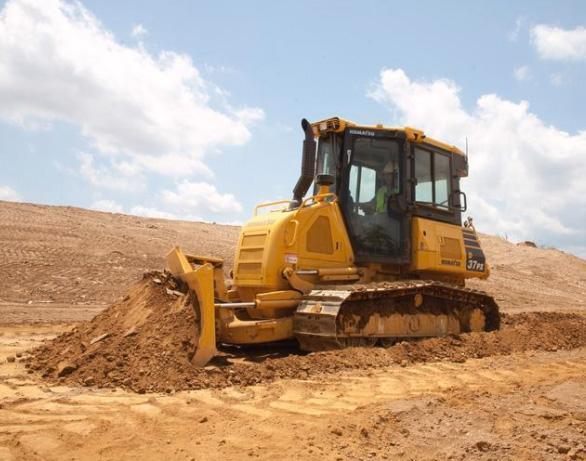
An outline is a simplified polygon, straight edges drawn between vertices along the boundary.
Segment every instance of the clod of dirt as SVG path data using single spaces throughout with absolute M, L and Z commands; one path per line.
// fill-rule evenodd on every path
M 586 345 L 586 317 L 582 315 L 539 312 L 503 316 L 500 330 L 487 333 L 474 333 L 415 341 L 403 341 L 389 348 L 358 348 L 303 354 L 293 345 L 271 345 L 251 347 L 224 347 L 210 366 L 196 369 L 190 361 L 195 351 L 196 324 L 193 306 L 194 299 L 185 286 L 166 273 L 155 272 L 146 274 L 121 300 L 103 311 L 91 321 L 83 324 L 35 349 L 27 359 L 27 366 L 49 380 L 88 386 L 129 388 L 139 393 L 156 391 L 173 393 L 179 390 L 247 385 L 284 378 L 302 378 L 347 370 L 376 368 L 430 361 L 450 361 L 461 362 L 467 359 L 532 350 L 553 350 L 570 349 Z
M 486 452 L 490 450 L 491 446 L 489 442 L 483 441 L 478 441 L 475 445 L 475 446 L 479 451 Z
M 516 243 L 518 244 L 516 245 L 520 246 L 525 246 L 535 248 L 537 248 L 537 246 L 534 242 L 530 241 L 524 241 Z
M 63 361 L 58 364 L 57 369 L 57 377 L 64 377 L 70 374 L 77 369 L 77 366 L 72 363 L 68 361 Z
M 90 345 L 92 345 L 110 336 L 110 333 L 105 333 L 103 334 L 98 336 L 92 339 L 91 338 Z

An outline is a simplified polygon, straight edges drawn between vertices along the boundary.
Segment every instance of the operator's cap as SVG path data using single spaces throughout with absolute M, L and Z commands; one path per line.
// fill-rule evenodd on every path
M 394 173 L 396 170 L 395 164 L 391 159 L 385 166 L 383 170 L 383 174 L 388 173 Z

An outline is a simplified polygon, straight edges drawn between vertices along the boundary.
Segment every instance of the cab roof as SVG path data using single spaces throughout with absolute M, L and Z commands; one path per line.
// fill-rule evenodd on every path
M 412 127 L 395 127 L 383 126 L 382 124 L 376 125 L 366 125 L 358 124 L 354 122 L 337 117 L 330 118 L 315 122 L 311 124 L 315 136 L 318 137 L 329 132 L 339 133 L 350 127 L 361 129 L 397 131 L 404 132 L 409 141 L 417 143 L 425 143 L 437 147 L 455 154 L 464 156 L 466 154 L 455 146 L 447 144 L 438 140 L 432 138 L 425 135 L 423 131 Z

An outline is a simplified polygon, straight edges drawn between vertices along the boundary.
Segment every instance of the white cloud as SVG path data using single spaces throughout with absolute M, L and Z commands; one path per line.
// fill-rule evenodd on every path
M 531 74 L 530 70 L 528 66 L 527 67 L 526 65 L 515 68 L 513 73 L 516 80 L 521 81 L 526 81 L 530 79 L 531 78 Z
M 21 199 L 19 195 L 15 190 L 8 186 L 1 186 L 0 184 L 0 200 L 7 201 L 20 201 Z
M 551 84 L 557 87 L 563 86 L 567 81 L 566 77 L 562 74 L 557 72 L 550 75 L 550 80 Z
M 228 224 L 240 223 L 239 220 L 230 219 L 231 213 L 238 213 L 242 211 L 242 206 L 232 194 L 221 194 L 213 185 L 203 182 L 193 182 L 185 180 L 176 185 L 174 190 L 164 190 L 152 200 L 144 204 L 138 204 L 130 208 L 128 213 L 132 215 L 155 218 L 188 220 L 193 221 L 205 221 L 224 222 Z M 97 200 L 90 208 L 97 210 L 121 213 L 125 213 L 123 207 L 113 200 Z
M 138 216 L 154 218 L 173 219 L 180 219 L 172 213 L 168 212 L 152 207 L 140 205 L 137 205 L 130 208 L 129 212 L 125 211 L 122 205 L 113 200 L 104 199 L 95 201 L 90 207 L 90 209 L 107 212 L 116 213 L 124 213 Z M 183 219 L 189 219 L 192 217 L 182 218 Z M 192 219 L 196 221 L 200 219 Z
M 233 73 L 237 72 L 235 68 L 229 66 L 223 65 L 213 65 L 208 63 L 204 63 L 204 70 L 208 73 L 235 74 Z
M 184 176 L 209 171 L 205 164 L 205 155 L 226 145 L 240 145 L 250 140 L 249 124 L 263 118 L 264 112 L 257 108 L 241 108 L 236 111 L 220 100 L 221 110 L 213 107 L 217 87 L 202 77 L 188 55 L 165 50 L 156 55 L 151 54 L 140 44 L 135 47 L 123 45 L 80 3 L 70 3 L 60 0 L 8 0 L 0 15 L 0 118 L 30 128 L 49 129 L 54 122 L 66 122 L 76 126 L 97 152 L 109 160 L 101 163 L 102 174 L 122 162 L 136 170 L 171 176 Z M 87 158 L 81 157 L 84 176 L 97 186 L 102 184 L 87 169 Z M 111 187 L 123 190 L 122 183 L 107 180 Z M 139 26 L 135 27 L 135 35 L 144 35 L 145 30 Z
M 122 206 L 116 202 L 112 200 L 108 200 L 98 200 L 93 203 L 90 207 L 90 209 L 107 212 L 116 213 L 123 213 L 124 211 Z
M 544 59 L 573 61 L 586 60 L 586 28 L 581 26 L 574 29 L 565 29 L 558 27 L 541 24 L 534 26 L 531 30 L 531 36 L 533 45 L 535 46 L 540 57 Z
M 170 219 L 182 219 L 171 213 L 164 211 L 151 207 L 146 207 L 141 205 L 137 205 L 130 209 L 130 214 L 139 216 L 155 218 Z
M 177 211 L 178 214 L 185 216 L 207 214 L 217 214 L 238 213 L 242 211 L 242 206 L 232 194 L 223 194 L 218 191 L 215 186 L 204 182 L 193 182 L 185 180 L 176 185 L 176 190 L 164 190 L 162 193 L 162 201 L 168 206 Z
M 257 108 L 242 108 L 244 109 L 235 110 L 235 114 L 239 120 L 246 124 L 251 124 L 255 123 L 264 119 L 264 110 Z
M 525 24 L 525 19 L 521 17 L 518 17 L 515 22 L 515 27 L 510 33 L 509 31 L 508 37 L 511 42 L 515 42 L 517 41 L 521 31 Z
M 182 217 L 180 218 L 172 213 L 158 209 L 154 207 L 141 205 L 136 205 L 130 208 L 128 212 L 125 211 L 122 205 L 113 200 L 104 199 L 95 201 L 89 208 L 94 210 L 115 213 L 122 213 L 145 217 L 168 219 L 182 219 L 198 221 L 202 220 L 192 216 Z
M 525 101 L 516 103 L 492 94 L 480 96 L 472 110 L 464 109 L 459 94 L 460 88 L 451 80 L 413 81 L 400 68 L 381 71 L 380 81 L 370 96 L 389 107 L 398 123 L 423 128 L 428 135 L 452 144 L 463 145 L 467 136 L 470 141 L 470 177 L 464 181 L 463 188 L 468 194 L 471 210 L 481 231 L 503 235 L 505 233 L 518 240 L 535 240 L 561 247 L 579 246 L 586 240 L 586 180 L 586 131 L 571 134 L 547 124 L 529 111 L 529 103 Z
M 141 38 L 146 35 L 148 34 L 148 32 L 146 28 L 141 24 L 137 24 L 133 26 L 131 33 L 132 36 L 136 38 Z
M 118 191 L 138 191 L 145 188 L 144 179 L 137 170 L 136 165 L 125 162 L 116 163 L 111 161 L 109 167 L 96 167 L 94 161 L 94 156 L 87 153 L 82 153 L 78 155 L 80 163 L 79 174 L 86 180 L 93 185 L 102 188 Z

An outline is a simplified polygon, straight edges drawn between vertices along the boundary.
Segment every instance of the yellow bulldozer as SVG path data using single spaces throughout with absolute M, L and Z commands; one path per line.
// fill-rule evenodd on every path
M 423 131 L 408 127 L 364 126 L 336 117 L 312 123 L 302 120 L 304 135 L 301 174 L 294 188 L 292 199 L 258 204 L 251 219 L 242 226 L 230 278 L 226 281 L 222 260 L 212 257 L 189 255 L 176 246 L 167 257 L 168 269 L 195 293 L 197 351 L 192 361 L 195 366 L 205 366 L 216 353 L 218 344 L 257 344 L 296 339 L 303 350 L 313 351 L 352 346 L 387 344 L 408 338 L 434 337 L 473 331 L 487 331 L 499 328 L 499 309 L 493 298 L 485 293 L 465 288 L 465 278 L 488 278 L 489 270 L 474 227 L 468 219 L 462 226 L 462 214 L 467 208 L 466 196 L 460 188 L 460 178 L 468 176 L 468 156 L 457 148 L 426 136 Z

